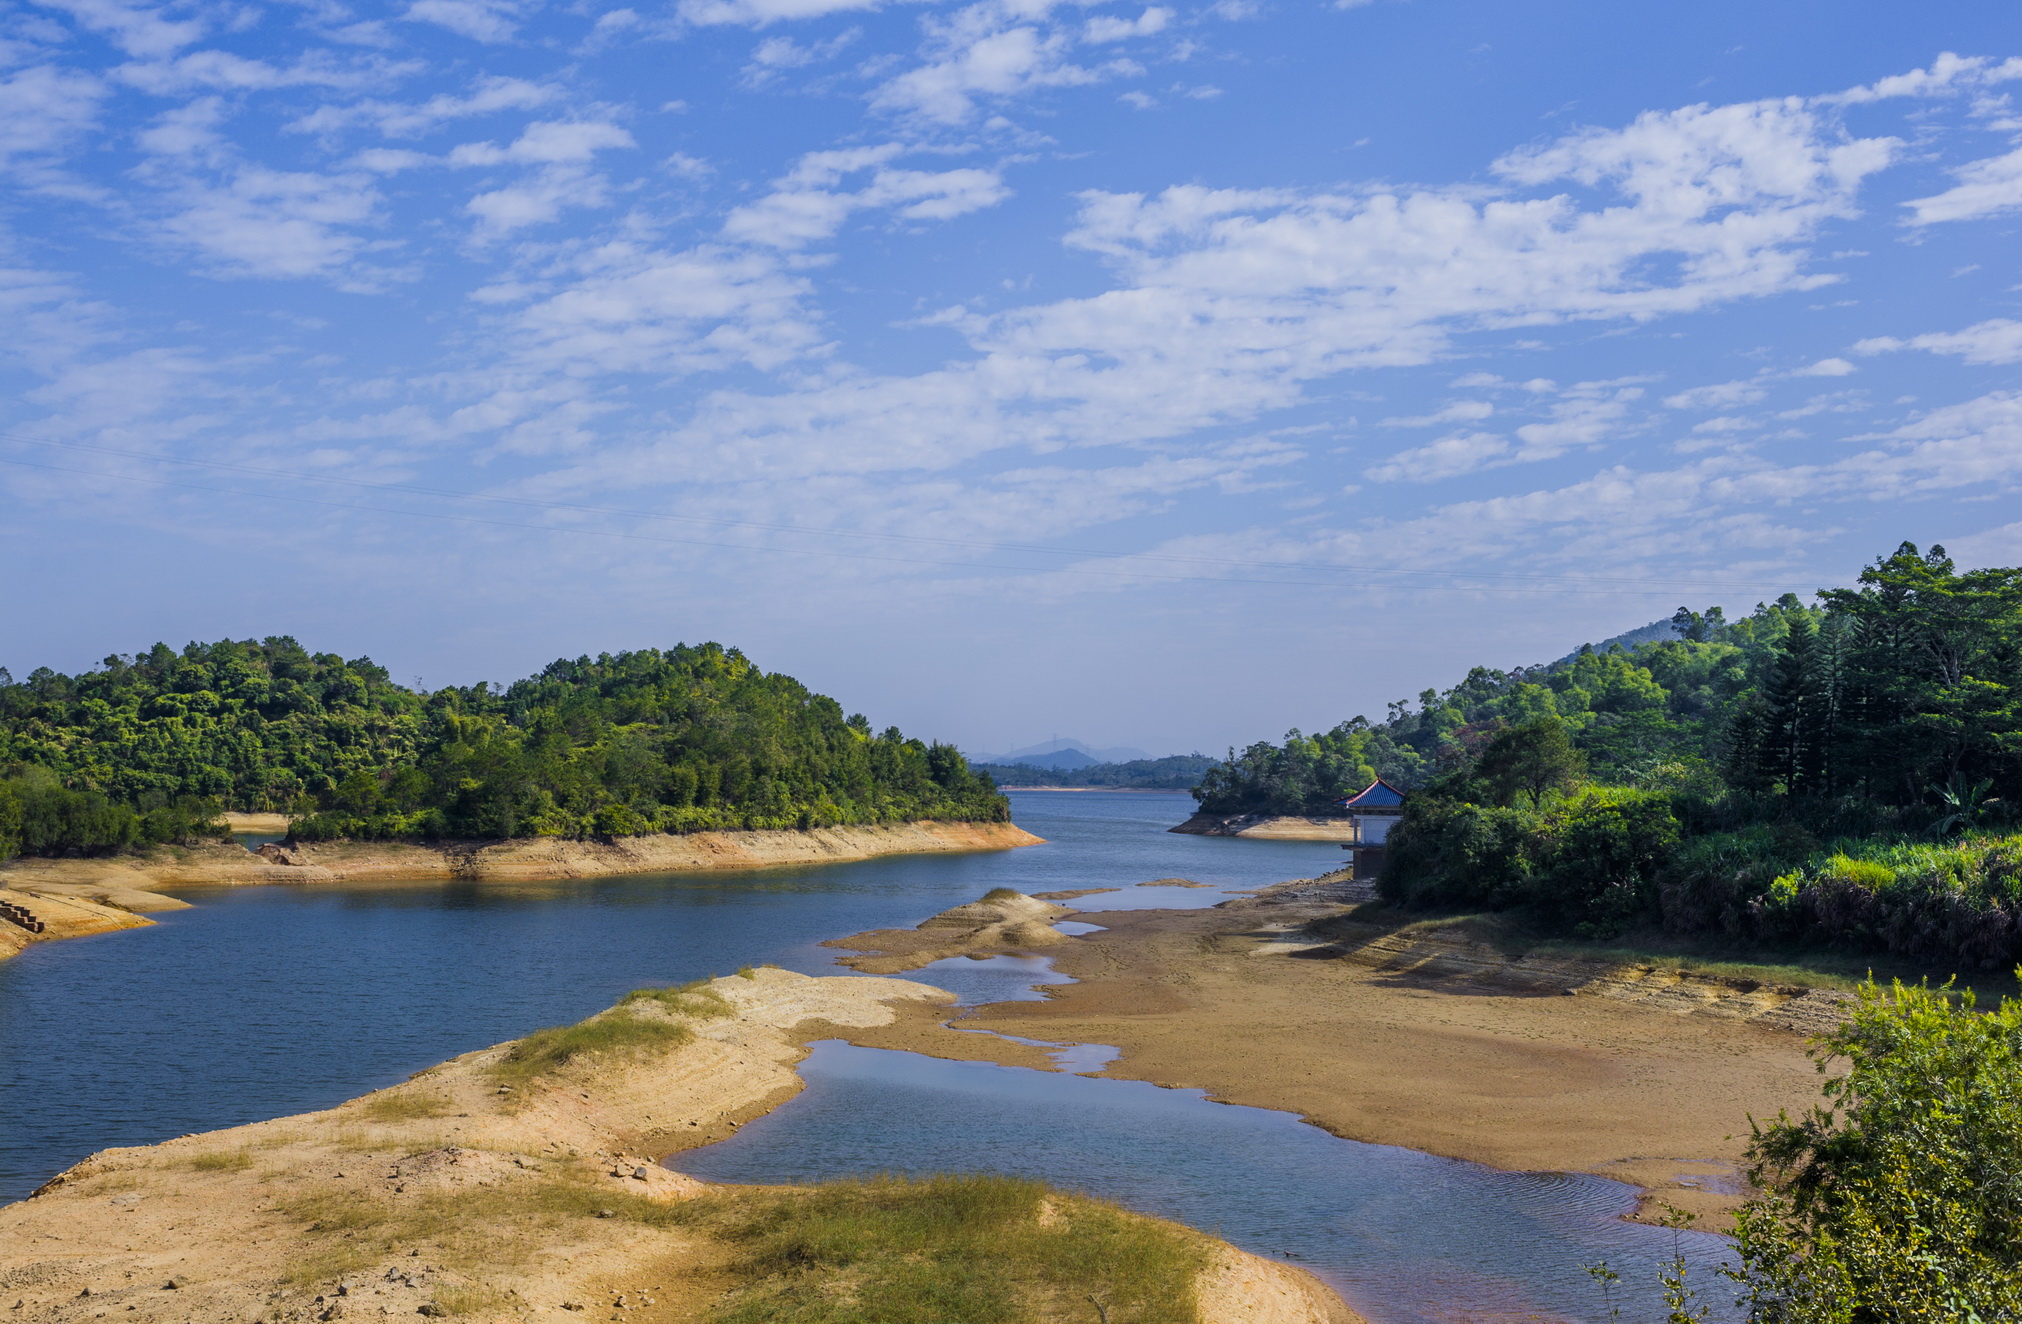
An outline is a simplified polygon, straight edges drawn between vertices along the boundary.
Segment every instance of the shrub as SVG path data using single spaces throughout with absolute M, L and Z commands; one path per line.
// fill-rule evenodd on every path
M 1763 1191 L 1737 1215 L 1736 1238 L 1752 1318 L 1782 1324 L 1890 1324 L 1895 1321 L 1990 1321 L 2022 1318 L 2022 1001 L 2010 999 L 1994 1014 L 1978 1014 L 1970 990 L 1955 1003 L 1940 990 L 1897 986 L 1889 996 L 1870 984 L 1861 989 L 1853 1016 L 1825 1040 L 1821 1069 L 1844 1060 L 1848 1073 L 1825 1084 L 1826 1103 L 1795 1121 L 1785 1115 L 1754 1129 L 1751 1178 Z
M 1527 898 L 1543 917 L 1586 936 L 1608 936 L 1620 932 L 1641 912 L 1656 905 L 1654 880 L 1678 847 L 1679 832 L 1666 795 L 1618 788 L 1593 788 L 1546 816 L 1541 866 L 1530 880 Z

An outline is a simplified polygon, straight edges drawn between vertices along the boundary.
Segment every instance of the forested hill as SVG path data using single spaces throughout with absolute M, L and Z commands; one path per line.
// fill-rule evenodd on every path
M 1737 621 L 1680 608 L 1668 639 L 1581 653 L 1542 668 L 1473 671 L 1455 688 L 1395 706 L 1381 725 L 1358 718 L 1315 738 L 1293 732 L 1282 745 L 1256 744 L 1209 773 L 1195 794 L 1209 811 L 1318 812 L 1378 774 L 1411 791 L 1378 882 L 1385 898 L 1405 905 L 1524 911 L 1541 924 L 1596 936 L 1647 926 L 1750 943 L 1822 942 L 1863 951 L 1884 950 L 1953 970 L 2012 969 L 2022 960 L 2022 604 L 2022 569 L 1959 571 L 1941 549 L 1904 545 L 1863 572 L 1856 587 L 1823 589 L 1811 605 L 1789 595 Z
M 1457 686 L 1393 704 L 1380 724 L 1358 716 L 1316 736 L 1291 731 L 1282 744 L 1256 743 L 1206 774 L 1195 796 L 1211 812 L 1320 812 L 1378 775 L 1407 790 L 1468 764 L 1503 729 L 1548 717 L 1558 718 L 1595 781 L 1642 785 L 1681 783 L 1808 796 L 1849 794 L 1891 806 L 1917 805 L 1956 773 L 2010 789 L 2022 758 L 2022 570 L 1994 569 L 1958 574 L 1940 546 L 1925 554 L 1906 544 L 1865 571 L 1858 587 L 1822 590 L 1811 606 L 1790 593 L 1737 621 L 1681 607 L 1660 632 L 1661 638 L 1625 647 L 1586 648 L 1555 663 L 1504 670 L 1476 666 Z
M 41 669 L 19 683 L 0 671 L 0 847 L 43 854 L 114 849 L 199 834 L 218 809 L 288 811 L 302 837 L 472 837 L 617 835 L 729 828 L 791 828 L 933 819 L 1002 821 L 1009 809 L 989 777 L 974 773 L 955 747 L 907 739 L 894 727 L 875 734 L 865 718 L 714 643 L 563 660 L 500 690 L 483 683 L 422 693 L 400 686 L 371 660 L 310 653 L 291 638 L 156 647 L 72 677 Z

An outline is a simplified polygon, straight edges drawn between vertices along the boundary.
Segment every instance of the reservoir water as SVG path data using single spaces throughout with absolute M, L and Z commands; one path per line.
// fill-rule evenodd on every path
M 155 927 L 32 947 L 0 969 L 0 1201 L 16 1199 L 89 1152 L 329 1106 L 456 1054 L 598 1011 L 631 987 L 675 982 L 767 961 L 811 973 L 836 973 L 824 938 L 914 922 L 1001 885 L 1027 892 L 1122 886 L 1072 903 L 1081 909 L 1212 904 L 1231 892 L 1324 872 L 1342 858 L 1332 844 L 1200 838 L 1165 832 L 1192 807 L 1185 798 L 1127 793 L 1013 793 L 1014 818 L 1049 844 L 981 855 L 899 857 L 826 867 L 511 884 L 430 883 L 347 887 L 177 888 L 196 908 L 162 914 Z M 1578 1265 L 1604 1257 L 1644 1284 L 1672 1246 L 1670 1234 L 1621 1222 L 1629 1189 L 1597 1178 L 1512 1174 L 1336 1139 L 1283 1114 L 1219 1105 L 1150 1086 L 824 1045 L 807 1062 L 808 1091 L 724 1145 L 682 1156 L 683 1168 L 732 1180 L 803 1179 L 874 1170 L 987 1168 L 1034 1173 L 1213 1230 L 1256 1252 L 1297 1258 L 1339 1285 L 1380 1324 L 1508 1318 L 1597 1321 L 1606 1317 Z M 975 1001 L 1029 994 L 1043 961 L 956 962 L 921 975 Z M 1165 876 L 1192 879 L 1211 888 L 1133 887 Z M 1720 1243 L 1693 1236 L 1686 1248 L 1701 1263 Z

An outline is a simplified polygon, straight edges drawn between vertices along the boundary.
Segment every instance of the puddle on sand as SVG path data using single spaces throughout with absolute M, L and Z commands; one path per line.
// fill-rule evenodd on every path
M 1593 1176 L 1505 1172 L 1392 1147 L 1343 1141 L 1287 1113 L 1212 1103 L 1198 1091 L 1161 1089 L 1150 1084 L 927 1057 L 824 1040 L 799 1067 L 808 1089 L 722 1143 L 674 1156 L 669 1165 L 706 1180 L 759 1183 L 804 1182 L 884 1172 L 993 1171 L 1033 1176 L 1217 1233 L 1248 1250 L 1296 1262 L 1321 1275 L 1376 1324 L 1478 1324 L 1529 1319 L 1603 1324 L 1608 1314 L 1583 1266 L 1605 1258 L 1624 1277 L 1624 1318 L 1662 1318 L 1655 1267 L 1672 1254 L 1673 1233 L 1622 1221 L 1635 1204 L 1632 1188 Z M 1725 1251 L 1720 1238 L 1686 1233 L 1679 1242 L 1712 1303 L 1728 1300 L 1712 1270 Z M 1734 1321 L 1734 1311 L 1716 1307 L 1709 1320 Z
M 1067 920 L 1061 920 L 1054 923 L 1053 927 L 1063 933 L 1073 936 L 1082 936 L 1092 933 L 1107 931 L 1105 926 L 1079 921 Z
M 1033 986 L 1040 984 L 1071 984 L 1079 981 L 1054 971 L 1047 956 L 994 955 L 985 957 L 957 956 L 936 960 L 900 976 L 942 988 L 957 994 L 957 1006 L 969 1007 L 1004 1001 L 1041 1001 L 1046 997 Z

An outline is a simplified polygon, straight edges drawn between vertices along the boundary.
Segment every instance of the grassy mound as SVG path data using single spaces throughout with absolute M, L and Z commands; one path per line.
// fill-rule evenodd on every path
M 891 1177 L 833 1183 L 809 1190 L 726 1194 L 683 1205 L 683 1212 L 737 1252 L 732 1268 L 742 1282 L 713 1311 L 712 1324 L 1047 1324 L 1057 1321 L 1105 1321 L 1109 1324 L 1195 1324 L 1193 1281 L 1206 1260 L 1200 1242 L 1183 1231 L 1092 1199 L 1055 1194 L 1036 1181 L 989 1175 L 954 1175 L 915 1179 Z
M 634 989 L 615 1008 L 573 1025 L 540 1029 L 514 1043 L 492 1067 L 492 1074 L 504 1084 L 523 1084 L 584 1057 L 629 1052 L 665 1051 L 691 1042 L 695 1035 L 689 1021 L 726 1016 L 733 1010 L 727 1000 L 708 986 L 709 980 L 698 980 L 678 987 Z

